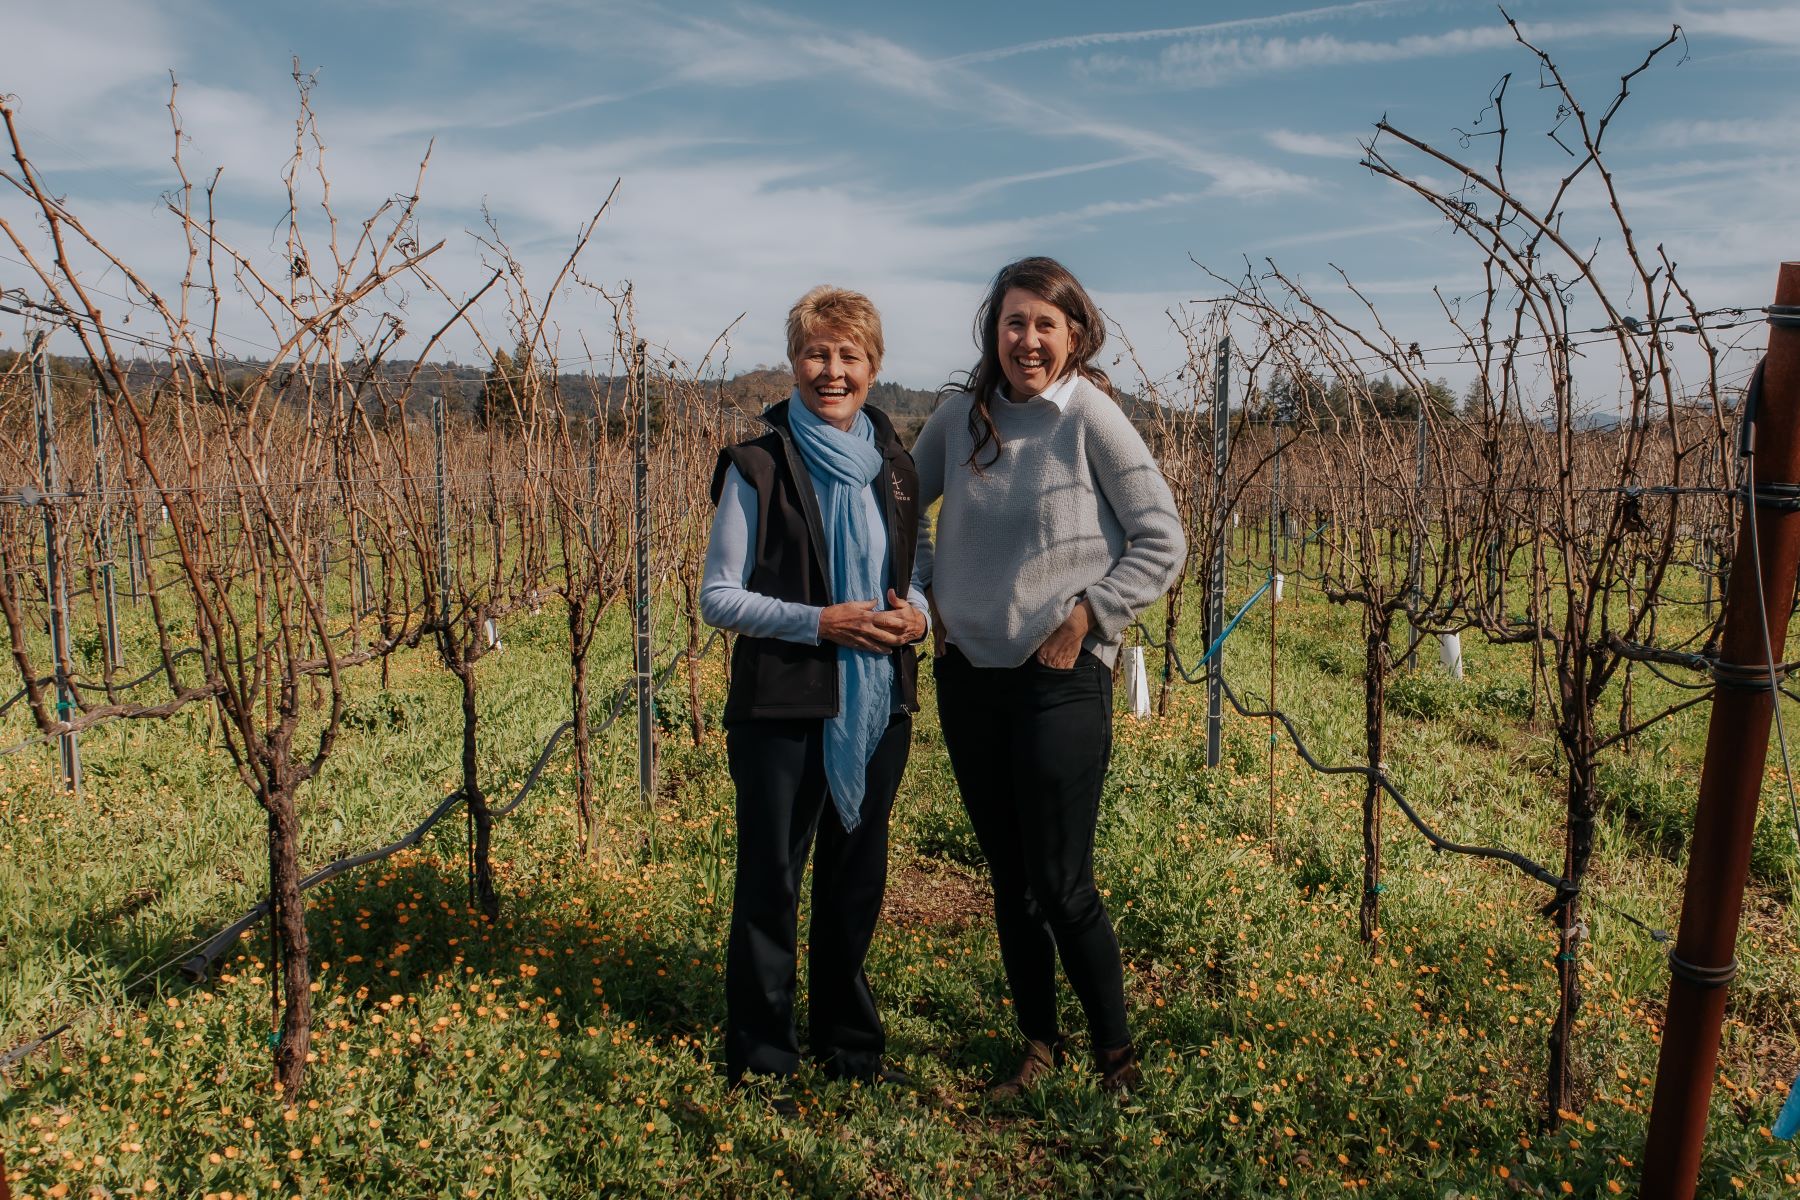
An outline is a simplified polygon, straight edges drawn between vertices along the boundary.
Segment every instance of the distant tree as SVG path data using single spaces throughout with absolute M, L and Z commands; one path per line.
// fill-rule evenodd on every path
M 517 430 L 522 414 L 529 408 L 533 397 L 547 395 L 552 382 L 529 341 L 521 340 L 510 355 L 504 348 L 495 353 L 491 367 L 484 378 L 471 415 L 477 427 Z
M 1425 383 L 1422 389 L 1387 377 L 1326 380 L 1304 369 L 1297 372 L 1277 371 L 1266 390 L 1265 411 L 1253 415 L 1254 419 L 1269 420 L 1271 411 L 1275 422 L 1312 425 L 1344 418 L 1354 412 L 1381 419 L 1398 420 L 1416 419 L 1421 409 L 1421 390 L 1430 412 L 1439 417 L 1452 415 L 1458 410 L 1458 397 L 1443 378 Z
M 1321 377 L 1309 371 L 1276 370 L 1263 393 L 1266 411 L 1254 415 L 1257 419 L 1294 426 L 1317 424 L 1320 417 L 1342 415 L 1330 407 L 1331 396 L 1329 387 Z

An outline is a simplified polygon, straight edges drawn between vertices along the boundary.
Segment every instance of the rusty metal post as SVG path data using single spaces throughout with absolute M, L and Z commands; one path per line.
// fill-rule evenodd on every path
M 1800 417 L 1800 261 L 1781 264 L 1751 444 L 1756 490 L 1742 524 L 1726 595 L 1717 689 L 1712 706 L 1678 939 L 1671 955 L 1670 994 L 1645 1151 L 1641 1195 L 1646 1200 L 1687 1200 L 1695 1195 L 1729 984 L 1737 969 L 1735 950 L 1774 704 L 1770 654 L 1782 655 L 1800 559 Z

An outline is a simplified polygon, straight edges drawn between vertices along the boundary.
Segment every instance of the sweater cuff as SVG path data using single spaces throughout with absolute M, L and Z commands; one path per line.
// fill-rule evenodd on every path
M 1133 612 L 1114 591 L 1100 584 L 1091 587 L 1077 599 L 1087 601 L 1094 620 L 1094 631 L 1106 642 L 1116 642 L 1133 620 Z
M 909 589 L 907 602 L 924 616 L 925 624 L 924 631 L 909 645 L 918 645 L 929 639 L 932 626 L 929 604 L 921 587 L 916 584 Z

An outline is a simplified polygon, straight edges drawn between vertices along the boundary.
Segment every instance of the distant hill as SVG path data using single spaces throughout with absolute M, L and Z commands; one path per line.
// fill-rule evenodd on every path
M 398 389 L 404 385 L 403 407 L 410 415 L 425 416 L 430 412 L 432 396 L 442 396 L 450 420 L 473 420 L 490 366 L 485 365 L 388 359 L 374 371 L 374 384 L 364 395 L 366 404 L 379 395 L 389 404 L 401 399 Z M 705 389 L 750 418 L 792 393 L 793 379 L 787 367 L 758 367 L 721 383 L 708 382 Z M 628 387 L 625 377 L 567 373 L 557 376 L 558 390 L 570 413 L 585 416 L 621 413 Z M 871 388 L 869 402 L 890 416 L 904 444 L 910 446 L 938 401 L 938 392 L 878 380 Z M 165 360 L 129 361 L 124 367 L 131 387 L 148 391 L 169 378 L 170 368 Z M 1140 426 L 1155 419 L 1156 405 L 1131 394 L 1120 394 L 1120 407 Z M 259 371 L 263 364 L 253 360 L 227 360 L 223 374 L 227 387 L 235 388 Z M 89 373 L 88 364 L 78 359 L 55 359 L 71 378 Z M 0 351 L 0 370 L 19 356 L 15 352 Z M 382 414 L 371 407 L 370 416 L 379 421 Z
M 871 387 L 869 403 L 889 415 L 905 443 L 910 446 L 926 419 L 938 404 L 938 393 L 885 382 L 878 382 Z M 741 411 L 753 415 L 790 394 L 793 386 L 791 373 L 787 369 L 761 368 L 738 376 L 724 384 L 724 394 Z M 1117 401 L 1133 422 L 1140 425 L 1157 420 L 1159 413 L 1155 403 L 1128 393 L 1121 393 Z

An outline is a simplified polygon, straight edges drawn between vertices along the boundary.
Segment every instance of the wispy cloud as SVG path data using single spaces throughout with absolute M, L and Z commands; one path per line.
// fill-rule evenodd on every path
M 646 88 L 612 93 L 598 93 L 546 106 L 532 107 L 521 111 L 496 113 L 485 119 L 470 121 L 470 128 L 499 129 L 511 128 L 549 118 L 620 103 L 641 97 L 656 89 Z
M 220 228 L 262 268 L 281 268 L 282 167 L 294 144 L 288 51 L 308 47 L 324 73 L 314 97 L 337 211 L 353 222 L 411 186 L 418 155 L 436 137 L 418 232 L 450 243 L 433 269 L 454 289 L 479 285 L 482 252 L 467 235 L 491 212 L 534 281 L 560 263 L 575 228 L 622 178 L 620 194 L 584 259 L 589 279 L 633 281 L 643 331 L 686 352 L 746 309 L 733 362 L 780 359 L 780 314 L 807 286 L 829 279 L 870 292 L 887 317 L 891 371 L 905 382 L 934 383 L 970 357 L 968 326 L 985 274 L 1010 256 L 1049 249 L 1071 263 L 1153 360 L 1183 352 L 1162 314 L 1174 299 L 1206 290 L 1186 275 L 1185 253 L 1223 263 L 1281 251 L 1298 272 L 1331 260 L 1372 277 L 1385 315 L 1417 337 L 1440 318 L 1429 284 L 1441 280 L 1452 295 L 1479 285 L 1433 211 L 1354 167 L 1358 123 L 1392 100 L 1397 120 L 1444 145 L 1446 114 L 1481 102 L 1487 81 L 1521 60 L 1503 21 L 1453 0 L 1287 0 L 1296 10 L 1155 29 L 1093 31 L 1027 42 L 1001 13 L 940 0 L 942 21 L 751 0 L 330 0 L 317 12 L 207 0 L 83 0 L 81 22 L 27 8 L 8 14 L 0 49 L 0 87 L 17 93 L 38 164 L 107 240 L 161 281 L 180 279 L 184 243 L 158 196 L 173 183 L 166 69 L 179 73 L 189 168 L 202 180 L 221 163 Z M 1536 37 L 1602 100 L 1648 45 L 1681 20 L 1693 44 L 1684 70 L 1661 74 L 1610 137 L 1609 156 L 1643 238 L 1665 243 L 1709 302 L 1757 299 L 1792 223 L 1782 206 L 1800 150 L 1800 121 L 1751 97 L 1745 71 L 1718 66 L 1728 51 L 1750 49 L 1754 67 L 1785 66 L 1800 38 L 1797 0 L 1653 0 L 1651 9 L 1520 0 Z M 1568 168 L 1552 145 L 1533 138 L 1507 179 L 1540 198 Z M 1570 237 L 1606 236 L 1607 197 L 1585 184 L 1568 198 Z M 1174 90 L 1237 83 L 1228 119 Z M 605 330 L 606 311 L 580 312 L 579 294 L 558 304 L 568 329 Z M 368 50 L 374 29 L 418 28 L 417 42 Z M 321 228 L 316 177 L 307 177 L 302 222 Z M 407 323 L 427 325 L 435 299 L 413 294 Z M 109 288 L 103 262 L 77 268 Z M 1394 69 L 1433 59 L 1455 70 Z
M 1175 207 L 1196 207 L 1208 200 L 1208 192 L 1170 192 L 1136 199 L 1100 201 L 1067 211 L 1042 214 L 1025 219 L 1021 225 L 1036 232 L 1046 232 L 1059 227 L 1085 224 L 1106 218 L 1124 215 L 1132 215 Z
M 1157 87 L 1209 88 L 1253 76 L 1313 68 L 1363 66 L 1485 52 L 1513 44 L 1515 35 L 1505 24 L 1490 24 L 1385 40 L 1351 39 L 1330 33 L 1303 37 L 1230 37 L 1183 41 L 1148 59 L 1119 54 L 1094 54 L 1077 63 L 1078 71 L 1085 76 L 1126 78 Z M 1583 20 L 1521 24 L 1521 33 L 1535 42 L 1552 44 L 1601 38 L 1612 39 L 1668 32 L 1668 20 L 1632 11 Z
M 651 35 L 683 81 L 735 87 L 775 85 L 792 80 L 795 60 L 804 62 L 808 71 L 854 79 L 859 96 L 876 89 L 1040 139 L 1087 138 L 1123 151 L 1127 156 L 1151 159 L 1208 178 L 1221 195 L 1253 195 L 1302 191 L 1310 182 L 1301 175 L 1251 158 L 1218 150 L 1206 136 L 1174 136 L 1114 118 L 1098 117 L 991 78 L 988 73 L 952 62 L 934 62 L 908 47 L 878 36 L 824 27 L 808 20 L 760 7 L 740 9 L 741 24 L 729 24 L 715 20 L 666 23 Z M 1400 0 L 1366 0 L 1372 4 Z
M 818 23 L 771 7 L 745 5 L 737 10 L 738 21 L 692 17 L 652 22 L 641 31 L 641 38 L 670 66 L 671 77 L 684 83 L 724 87 L 754 87 L 830 78 L 854 81 L 859 92 L 869 86 L 938 103 L 948 103 L 944 73 L 922 55 L 888 38 Z
M 992 62 L 1021 55 L 1061 50 L 1087 49 L 1099 46 L 1190 38 L 1211 34 L 1240 33 L 1357 15 L 1377 15 L 1401 8 L 1418 7 L 1419 0 L 1357 0 L 1351 3 L 1336 4 L 1288 13 L 1233 19 L 1183 26 L 1143 30 L 1100 32 L 1046 39 L 969 53 L 944 60 L 948 66 Z
M 1422 232 L 1447 229 L 1447 222 L 1442 217 L 1420 217 L 1407 219 L 1328 228 L 1264 239 L 1257 244 L 1257 249 L 1263 251 L 1304 245 L 1341 243 L 1370 238 L 1385 234 L 1405 232 Z
M 1145 161 L 1152 156 L 1145 153 L 1133 153 L 1099 160 L 978 180 L 925 198 L 919 205 L 933 210 L 962 211 L 975 201 L 1001 191 L 1028 184 L 1110 169 Z
M 1753 8 L 1734 5 L 1729 7 L 1679 6 L 1674 17 L 1691 34 L 1721 36 L 1754 43 L 1800 49 L 1800 4 L 1788 3 Z
M 1660 122 L 1632 142 L 1636 149 L 1676 150 L 1699 149 L 1722 146 L 1760 146 L 1791 155 L 1800 152 L 1800 112 L 1791 111 L 1781 115 L 1759 117 L 1745 116 L 1726 119 L 1706 118 L 1681 118 Z
M 978 84 L 983 101 L 978 111 L 1015 128 L 1037 134 L 1049 133 L 1093 139 L 1207 178 L 1221 195 L 1246 196 L 1301 192 L 1311 185 L 1306 177 L 1245 156 L 1222 151 L 1200 137 L 1182 137 L 1117 119 L 1094 117 L 1041 99 L 1036 94 L 990 82 Z
M 1277 149 L 1296 155 L 1341 159 L 1361 156 L 1360 140 L 1367 137 L 1368 133 L 1315 134 L 1297 132 L 1285 129 L 1274 129 L 1264 134 L 1265 140 Z

